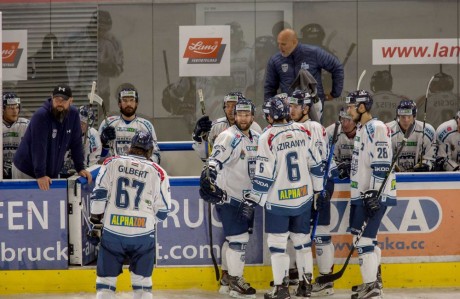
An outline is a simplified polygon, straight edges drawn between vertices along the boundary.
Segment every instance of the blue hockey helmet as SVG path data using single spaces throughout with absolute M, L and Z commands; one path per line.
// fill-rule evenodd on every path
M 288 96 L 288 100 L 289 104 L 302 105 L 308 105 L 310 108 L 313 102 L 313 98 L 307 91 L 303 90 L 295 90 L 289 98 Z
M 4 109 L 5 109 L 7 105 L 19 105 L 20 108 L 20 98 L 13 92 L 4 92 L 2 96 L 3 108 Z
M 151 149 L 155 148 L 154 145 L 156 143 L 151 134 L 147 132 L 143 131 L 137 131 L 133 137 L 131 141 L 131 147 L 133 148 L 137 148 L 142 149 L 146 151 L 148 151 Z
M 250 111 L 253 116 L 254 116 L 255 112 L 255 106 L 252 101 L 242 96 L 238 99 L 234 109 L 234 114 L 238 113 L 236 112 L 239 111 Z
M 94 111 L 87 106 L 80 106 L 79 109 L 80 121 L 83 122 L 88 123 L 92 123 L 96 120 L 95 119 Z
M 402 100 L 397 107 L 397 108 L 396 112 L 397 116 L 404 115 L 411 115 L 414 117 L 416 117 L 417 113 L 417 109 L 416 104 L 413 100 Z
M 238 102 L 239 99 L 244 97 L 242 93 L 243 92 L 237 91 L 233 91 L 224 96 L 224 102 L 223 107 L 225 110 L 225 104 L 228 102 Z
M 371 95 L 368 91 L 364 90 L 357 90 L 348 94 L 346 98 L 346 104 L 355 104 L 357 108 L 360 104 L 364 104 L 367 111 L 371 109 L 373 103 L 373 99 Z
M 264 102 L 264 103 L 262 108 L 266 118 L 269 116 L 275 120 L 279 120 L 286 119 L 289 117 L 290 113 L 289 105 L 286 100 L 284 100 L 276 96 L 273 97 L 268 99 Z

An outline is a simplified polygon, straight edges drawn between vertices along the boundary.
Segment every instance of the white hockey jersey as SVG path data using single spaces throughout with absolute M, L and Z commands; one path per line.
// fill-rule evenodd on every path
M 128 156 L 115 156 L 107 158 L 102 165 L 97 176 L 94 189 L 91 195 L 91 214 L 103 214 L 104 233 L 108 232 L 119 238 L 125 238 L 145 236 L 154 238 L 155 224 L 166 219 L 171 207 L 171 200 L 169 178 L 166 172 L 157 164 L 139 156 L 130 155 Z
M 460 100 L 459 96 L 450 91 L 443 92 L 439 92 L 429 93 L 427 103 L 427 120 L 432 126 L 436 128 L 442 123 L 452 118 L 458 110 L 458 104 Z M 419 113 L 425 110 L 425 94 L 417 100 L 417 106 L 419 112 L 417 118 L 423 122 L 424 113 Z
M 373 94 L 373 105 L 372 110 L 376 117 L 384 123 L 389 122 L 395 119 L 397 111 L 398 104 L 402 101 L 408 98 L 394 93 L 390 91 L 385 91 L 381 90 L 383 91 L 378 91 Z
M 436 133 L 436 138 L 438 145 L 437 157 L 445 159 L 443 165 L 443 169 L 447 171 L 459 170 L 457 169 L 460 165 L 460 132 L 458 132 L 458 124 L 456 119 L 452 119 L 448 121 L 443 123 L 437 128 Z
M 334 149 L 334 159 L 337 164 L 344 162 L 351 162 L 353 153 L 354 138 L 350 138 L 344 133 L 342 129 L 342 125 L 339 125 L 337 139 Z M 332 141 L 333 135 L 335 127 L 335 123 L 326 128 L 327 135 L 328 135 L 329 143 L 333 142 Z
M 89 128 L 87 134 L 87 138 L 85 143 L 84 136 L 83 134 L 82 138 L 82 142 L 84 149 L 84 156 L 85 158 L 84 163 L 84 167 L 87 168 L 93 165 L 97 164 L 101 156 L 102 146 L 99 133 L 95 128 Z M 73 161 L 71 157 L 71 152 L 70 150 L 66 152 L 63 168 L 60 172 L 61 177 L 63 175 L 66 177 L 73 174 L 74 166 Z
M 379 190 L 384 179 L 389 171 L 393 156 L 392 147 L 392 142 L 389 128 L 382 122 L 374 118 L 370 120 L 364 125 L 358 124 L 357 132 L 354 140 L 353 155 L 351 165 L 350 177 L 351 187 L 351 205 L 363 205 L 361 194 L 370 189 Z M 393 170 L 389 176 L 380 198 L 380 203 L 389 206 L 396 205 L 396 182 Z
M 245 135 L 234 125 L 223 132 L 218 136 L 214 144 L 212 152 L 209 161 L 209 165 L 214 167 L 218 170 L 217 185 L 227 192 L 227 202 L 232 205 L 239 206 L 243 198 L 244 194 L 249 193 L 252 187 L 252 180 L 254 176 L 256 164 L 257 148 L 259 137 L 257 132 L 250 130 L 250 137 Z
M 17 121 L 10 125 L 3 121 L 2 129 L 3 135 L 3 179 L 12 179 L 12 170 L 13 158 L 15 153 L 18 148 L 21 141 L 29 124 L 29 119 L 19 117 Z
M 212 150 L 215 141 L 219 134 L 225 130 L 230 127 L 230 125 L 226 117 L 222 117 L 213 122 L 210 132 L 208 136 L 208 143 L 204 142 L 196 142 L 195 140 L 192 146 L 195 151 L 204 162 L 207 158 L 208 151 Z M 259 134 L 261 134 L 262 130 L 258 123 L 254 121 L 251 126 L 250 129 Z M 208 145 L 209 148 L 205 147 Z
M 317 146 L 313 145 L 312 133 L 301 124 L 290 122 L 286 124 L 274 124 L 260 136 L 257 154 L 257 161 L 252 193 L 260 199 L 259 205 L 265 206 L 267 212 L 280 215 L 295 216 L 306 211 L 311 204 L 314 192 L 323 190 L 323 173 L 322 160 Z
M 139 131 L 149 132 L 152 136 L 155 141 L 157 140 L 156 134 L 153 126 L 151 122 L 143 118 L 138 116 L 133 120 L 129 122 L 124 120 L 120 114 L 116 116 L 111 116 L 107 118 L 108 125 L 114 127 L 116 131 L 116 139 L 112 142 L 113 146 L 112 150 L 115 151 L 109 154 L 112 155 L 127 155 L 131 144 L 131 141 L 136 132 Z M 155 149 L 151 157 L 153 161 L 158 162 L 160 161 L 159 152 L 159 148 Z M 99 128 L 99 133 L 101 135 L 103 130 L 107 125 L 105 120 L 103 120 Z
M 423 123 L 417 120 L 412 132 L 408 138 L 406 144 L 397 160 L 396 164 L 401 172 L 409 172 L 413 171 L 414 166 L 420 162 L 420 154 L 424 152 L 422 163 L 428 164 L 431 170 L 434 164 L 436 151 L 435 134 L 434 128 L 429 124 L 425 122 L 425 135 L 424 139 L 422 133 L 423 127 Z M 396 153 L 397 148 L 404 138 L 404 134 L 401 129 L 398 122 L 396 120 L 386 124 L 390 128 L 391 132 L 392 145 L 393 153 Z M 422 142 L 422 137 L 423 139 L 423 145 Z

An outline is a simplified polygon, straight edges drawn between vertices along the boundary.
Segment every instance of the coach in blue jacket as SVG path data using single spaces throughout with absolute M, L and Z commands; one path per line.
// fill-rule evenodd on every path
M 277 41 L 280 52 L 272 56 L 268 62 L 266 72 L 266 76 L 264 88 L 264 98 L 267 99 L 276 95 L 279 88 L 282 93 L 286 93 L 291 94 L 293 90 L 290 90 L 290 86 L 297 76 L 301 68 L 305 69 L 313 75 L 317 82 L 317 94 L 323 104 L 325 100 L 331 100 L 340 96 L 343 88 L 344 74 L 343 67 L 338 58 L 319 47 L 299 43 L 295 31 L 291 29 L 284 29 L 278 35 Z M 332 74 L 332 78 L 333 84 L 331 94 L 325 95 L 322 84 L 321 73 L 322 69 L 324 69 Z
M 92 178 L 90 173 L 84 169 L 84 158 L 79 113 L 77 109 L 71 105 L 73 100 L 71 88 L 63 83 L 54 88 L 52 96 L 35 112 L 30 121 L 30 123 L 24 136 L 14 157 L 14 166 L 12 171 L 13 179 L 26 179 L 35 178 L 41 190 L 49 190 L 52 178 L 58 178 L 59 172 L 63 166 L 65 153 L 70 148 L 75 168 L 79 175 L 85 177 L 91 182 Z

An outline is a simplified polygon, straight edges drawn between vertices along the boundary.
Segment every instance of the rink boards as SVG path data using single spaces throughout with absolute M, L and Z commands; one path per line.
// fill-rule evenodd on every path
M 81 212 L 87 211 L 88 196 L 92 186 L 86 186 L 85 180 L 53 181 L 53 190 L 45 192 L 36 189 L 36 182 L 0 182 L 0 260 L 1 274 L 0 294 L 94 291 L 95 266 L 68 266 L 69 259 L 72 264 L 83 265 L 90 263 L 94 258 L 94 248 L 87 243 L 84 235 L 86 224 Z M 398 206 L 389 208 L 383 220 L 379 235 L 379 245 L 382 249 L 383 275 L 386 287 L 451 287 L 460 286 L 457 278 L 460 274 L 460 242 L 456 236 L 460 206 L 458 198 L 460 174 L 454 173 L 432 174 L 397 174 Z M 157 269 L 153 272 L 154 288 L 161 289 L 201 288 L 206 289 L 216 289 L 216 284 L 210 254 L 207 212 L 208 205 L 198 197 L 198 177 L 176 177 L 171 179 L 172 209 L 170 217 L 158 227 Z M 247 267 L 244 277 L 258 288 L 267 288 L 271 277 L 268 254 L 263 238 L 263 214 L 260 208 L 256 213 L 254 231 L 247 252 Z M 336 272 L 340 268 L 351 247 L 351 238 L 347 232 L 349 187 L 347 182 L 337 182 L 331 209 L 332 216 L 331 229 L 336 250 Z M 344 275 L 336 284 L 336 288 L 348 288 L 352 285 L 360 282 L 359 268 L 355 257 Z M 221 223 L 213 210 L 213 227 L 214 251 L 220 263 L 220 245 L 223 239 Z M 129 290 L 130 284 L 126 269 L 119 281 L 118 290 Z

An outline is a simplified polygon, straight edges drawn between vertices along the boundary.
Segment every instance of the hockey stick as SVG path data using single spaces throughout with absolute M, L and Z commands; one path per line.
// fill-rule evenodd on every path
M 360 231 L 356 237 L 356 239 L 353 243 L 352 247 L 347 257 L 343 266 L 338 272 L 317 277 L 316 282 L 320 284 L 323 284 L 334 281 L 342 277 L 356 248 L 358 243 L 361 238 L 368 223 L 371 218 L 367 217 L 366 218 L 362 226 Z M 405 135 L 401 143 L 398 148 L 396 153 L 392 160 L 392 162 L 379 189 L 377 194 L 377 198 L 379 198 L 385 187 L 389 176 L 393 169 L 399 156 L 400 155 L 415 124 L 414 122 L 406 132 Z
M 355 47 L 356 47 L 356 43 L 351 43 L 351 44 L 346 54 L 346 58 L 345 56 L 343 63 L 342 61 L 342 66 L 344 67 L 351 56 L 353 52 Z
M 421 151 L 419 159 L 419 163 L 421 166 L 423 159 L 423 157 L 425 153 L 424 144 L 425 130 L 426 122 L 426 118 L 427 106 L 429 89 L 434 78 L 434 76 L 432 76 L 427 86 L 425 99 L 424 108 L 424 113 L 422 131 L 422 138 Z M 414 122 L 415 124 L 415 119 Z
M 208 202 L 208 215 L 209 223 L 208 221 L 209 237 L 210 253 L 214 268 L 216 277 L 216 281 L 220 281 L 220 273 L 218 268 L 217 261 L 214 254 L 213 247 L 212 221 L 212 204 Z M 200 103 L 201 109 L 202 114 L 205 115 L 206 113 L 204 98 L 202 89 L 198 89 L 197 91 Z M 206 176 L 209 181 L 209 152 L 207 144 L 207 140 L 206 142 L 206 166 L 207 164 L 206 171 Z
M 366 70 L 363 70 L 359 78 L 357 85 L 357 90 L 359 90 L 361 83 L 366 73 Z
M 330 147 L 330 150 L 326 164 L 325 171 L 323 179 L 323 189 L 322 194 L 323 192 L 324 194 L 327 183 L 328 177 L 329 179 L 329 174 L 330 166 L 334 152 L 335 145 L 337 141 L 338 133 L 338 129 L 340 124 L 341 123 L 337 121 L 335 124 L 334 131 Z M 316 235 L 316 230 L 318 225 L 319 215 L 319 211 L 317 211 L 315 215 L 313 228 L 312 229 L 311 238 L 312 242 L 313 240 Z
M 171 83 L 170 82 L 170 78 L 168 64 L 167 59 L 166 50 L 163 50 L 163 57 L 165 68 L 167 84 L 168 87 Z
M 92 107 L 94 99 L 95 92 L 96 86 L 96 81 L 93 81 L 92 83 L 91 92 L 88 97 L 89 99 L 89 111 L 92 111 Z M 90 119 L 89 112 L 88 113 L 88 119 L 86 129 L 84 133 L 84 140 L 83 145 L 85 149 L 88 135 L 89 125 L 89 117 Z

